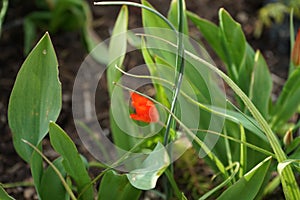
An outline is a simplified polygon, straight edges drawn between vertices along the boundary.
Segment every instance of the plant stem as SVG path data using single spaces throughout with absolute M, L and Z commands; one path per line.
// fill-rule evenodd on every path
M 180 91 L 180 88 L 182 83 L 184 68 L 184 50 L 183 37 L 183 33 L 182 35 L 184 25 L 183 21 L 184 17 L 184 11 L 183 0 L 179 0 L 178 3 L 178 22 L 177 43 L 177 47 L 176 62 L 175 83 L 175 89 L 173 90 L 173 94 L 171 106 L 170 111 L 175 114 L 175 109 L 178 95 Z M 170 129 L 175 127 L 175 123 L 173 123 L 173 119 L 171 114 L 169 114 L 167 121 L 166 132 L 165 130 L 164 141 L 164 145 L 167 145 L 169 139 L 169 135 Z
M 0 184 L 0 186 L 2 186 L 4 188 L 8 188 L 23 187 L 33 187 L 35 186 L 33 182 L 25 181 L 21 182 L 16 182 L 12 183 Z
M 103 2 L 94 2 L 94 5 L 100 5 L 104 6 L 111 5 L 125 5 L 137 7 L 148 10 L 149 11 L 155 14 L 159 17 L 174 31 L 176 31 L 176 29 L 173 25 L 167 18 L 157 11 L 156 10 L 142 4 L 137 3 L 133 2 L 125 1 L 110 1 L 105 2 L 105 1 Z

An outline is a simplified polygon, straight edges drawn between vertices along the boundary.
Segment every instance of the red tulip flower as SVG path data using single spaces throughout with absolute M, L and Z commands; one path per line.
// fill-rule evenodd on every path
M 144 122 L 148 123 L 153 122 L 158 122 L 159 120 L 159 114 L 153 102 L 143 96 L 140 95 L 134 92 L 130 92 L 131 97 L 132 101 L 131 102 L 132 106 L 135 110 L 135 113 L 131 114 L 130 113 L 130 118 L 134 119 L 135 120 Z
M 291 56 L 291 59 L 293 63 L 295 66 L 299 66 L 300 64 L 300 29 L 298 29 L 298 31 L 295 42 L 293 48 Z

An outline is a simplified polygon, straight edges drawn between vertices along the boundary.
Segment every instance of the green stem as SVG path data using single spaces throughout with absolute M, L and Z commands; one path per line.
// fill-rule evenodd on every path
M 177 198 L 178 199 L 182 199 L 182 195 L 183 195 L 181 191 L 179 189 L 177 185 L 173 175 L 170 170 L 167 169 L 165 172 L 165 174 L 168 179 L 168 180 L 172 187 L 175 192 L 175 194 Z
M 237 143 L 243 144 L 243 145 L 248 147 L 256 151 L 264 154 L 268 156 L 270 156 L 274 158 L 276 158 L 275 153 L 274 155 L 271 151 L 270 153 L 269 151 L 254 145 L 250 143 L 248 143 L 246 142 L 235 138 L 227 135 L 224 135 L 220 133 L 213 131 L 209 130 L 195 129 L 189 129 L 191 130 L 195 130 L 199 132 L 203 132 L 212 134 L 217 135 L 219 136 L 227 139 Z
M 294 27 L 293 16 L 294 10 L 292 7 L 290 14 L 290 52 L 292 52 L 295 40 Z M 288 75 L 290 76 L 293 71 L 295 68 L 295 67 L 291 59 L 290 60 L 289 67 L 289 71 Z
M 233 164 L 232 159 L 232 154 L 228 138 L 224 137 L 225 139 L 225 145 L 226 153 L 229 166 L 230 165 L 232 165 Z M 224 130 L 224 136 L 228 136 L 226 128 Z M 232 175 L 233 172 L 233 169 L 231 167 L 230 171 Z M 232 184 L 233 183 L 236 181 L 234 177 L 232 180 Z
M 137 3 L 133 2 L 125 1 L 110 1 L 105 2 L 106 1 L 102 2 L 94 2 L 94 5 L 99 5 L 103 6 L 112 5 L 125 5 L 137 7 L 147 10 L 155 14 L 163 20 L 173 31 L 177 31 L 175 27 L 173 25 L 167 18 L 157 11 L 156 10 L 142 4 Z
M 240 145 L 240 165 L 241 165 L 239 173 L 239 178 L 242 178 L 246 171 L 247 164 L 246 160 L 247 162 L 247 150 L 246 146 L 242 143 Z M 241 124 L 240 127 L 240 135 L 241 141 L 246 142 L 246 136 L 244 128 Z
M 33 182 L 25 181 L 21 182 L 19 182 L 9 183 L 1 184 L 0 182 L 0 186 L 2 186 L 2 187 L 7 189 L 8 188 L 23 187 L 33 187 L 35 186 Z
M 173 91 L 173 95 L 172 99 L 171 108 L 170 109 L 171 113 L 175 113 L 175 109 L 178 95 L 179 94 L 182 82 L 184 69 L 184 53 L 183 36 L 182 32 L 183 32 L 184 25 L 183 20 L 184 22 L 184 11 L 183 0 L 179 0 L 178 3 L 178 28 L 177 47 L 176 62 L 175 83 L 175 88 Z M 171 128 L 174 129 L 175 127 L 175 123 L 173 123 L 173 119 L 171 114 L 169 114 L 167 121 L 167 125 L 164 137 L 164 145 L 168 145 L 167 144 L 169 140 L 169 133 Z

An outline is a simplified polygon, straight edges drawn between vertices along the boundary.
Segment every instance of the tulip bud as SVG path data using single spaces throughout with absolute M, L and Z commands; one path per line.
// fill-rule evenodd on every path
M 293 134 L 291 129 L 289 129 L 284 136 L 283 141 L 284 145 L 287 146 L 293 141 Z
M 298 31 L 294 45 L 292 51 L 291 55 L 291 59 L 295 67 L 299 66 L 300 64 L 300 29 L 299 27 Z

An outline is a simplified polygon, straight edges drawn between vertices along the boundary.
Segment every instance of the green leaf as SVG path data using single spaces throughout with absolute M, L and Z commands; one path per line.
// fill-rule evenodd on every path
M 269 111 L 269 104 L 271 96 L 272 88 L 272 79 L 266 63 L 264 59 L 259 51 L 258 50 L 255 56 L 255 61 L 252 75 L 251 79 L 250 92 L 249 96 L 252 101 L 257 108 L 263 116 L 263 117 L 267 119 Z
M 189 18 L 197 27 L 213 49 L 221 59 L 225 63 L 230 76 L 232 78 L 236 81 L 238 80 L 238 73 L 244 61 L 245 54 L 246 48 L 246 42 L 245 37 L 242 31 L 240 24 L 234 21 L 230 15 L 224 9 L 220 9 L 219 13 L 220 27 L 208 21 L 197 16 L 197 15 L 190 12 L 186 12 Z
M 240 88 L 247 94 L 249 94 L 251 82 L 251 79 L 253 71 L 255 55 L 255 53 L 251 46 L 247 43 L 246 46 L 245 58 L 244 62 L 240 67 L 238 74 L 238 78 L 237 83 Z M 243 111 L 245 108 L 244 104 L 243 104 L 239 98 L 237 98 L 238 103 L 239 101 L 240 107 Z
M 246 47 L 246 41 L 240 24 L 233 20 L 229 13 L 222 8 L 219 11 L 220 26 L 221 32 L 222 44 L 224 45 L 223 49 L 224 53 L 226 56 L 224 61 L 226 62 L 228 70 L 232 77 L 237 78 L 237 73 L 244 60 Z
M 64 187 L 60 179 L 56 173 L 51 166 L 47 166 L 49 167 L 45 170 L 41 179 L 40 194 L 40 198 L 44 200 L 51 200 L 56 199 L 65 200 L 69 199 L 69 196 Z M 63 166 L 63 159 L 64 158 L 60 157 L 53 162 L 53 164 L 60 172 L 63 177 L 67 176 L 66 175 L 66 172 Z
M 172 0 L 168 13 L 168 18 L 173 25 L 174 25 L 177 30 L 178 28 L 178 0 Z M 188 25 L 186 13 L 186 8 L 185 1 L 183 1 L 184 18 L 183 21 L 183 33 L 187 35 L 189 34 L 188 27 Z
M 55 53 L 48 33 L 46 33 L 29 55 L 23 64 L 17 76 L 9 101 L 8 114 L 9 125 L 13 134 L 13 140 L 14 146 L 17 152 L 25 161 L 29 162 L 32 154 L 33 149 L 32 149 L 20 139 L 24 139 L 37 146 L 47 133 L 48 131 L 48 125 L 50 121 L 56 121 L 57 118 L 61 109 L 61 86 L 58 77 L 58 65 Z
M 126 175 L 121 175 L 112 170 L 110 170 L 105 173 L 101 181 L 98 194 L 98 200 L 114 199 L 117 200 L 129 200 L 127 199 L 134 200 L 138 200 L 140 196 L 141 192 L 141 191 L 135 188 L 131 185 L 126 177 Z
M 141 47 L 142 54 L 148 69 L 151 75 L 151 76 L 158 77 L 159 77 L 159 72 L 157 64 L 155 63 L 150 54 L 146 46 L 146 44 L 144 38 L 142 38 Z M 171 106 L 170 105 L 169 101 L 168 101 L 164 87 L 160 84 L 153 80 L 153 84 L 156 91 L 156 99 L 160 102 L 167 107 Z
M 154 27 L 165 28 L 169 29 L 170 28 L 166 23 L 165 21 L 164 21 L 159 17 L 155 14 L 145 9 L 143 9 L 142 12 L 142 17 L 143 27 Z M 141 0 L 142 4 L 148 7 L 153 8 L 153 7 L 149 2 L 145 0 Z
M 130 183 L 135 187 L 142 190 L 149 190 L 154 188 L 158 179 L 163 173 L 170 163 L 169 157 L 167 152 L 164 146 L 159 142 L 158 142 L 155 148 L 150 154 L 144 161 L 142 164 L 141 168 L 133 170 L 127 174 L 127 177 Z
M 118 105 L 118 115 L 122 122 L 116 120 L 113 114 L 112 107 L 110 110 L 110 122 L 114 143 L 119 147 L 126 150 L 130 150 L 134 145 L 136 140 L 127 133 L 138 133 L 138 130 L 134 126 L 131 119 L 129 117 L 129 111 L 128 104 L 126 104 L 122 88 L 118 87 L 115 87 L 114 82 L 122 81 L 120 79 L 122 75 L 120 71 L 116 69 L 116 65 L 122 68 L 126 52 L 127 42 L 127 36 L 128 14 L 128 10 L 126 6 L 123 6 L 119 14 L 115 24 L 109 46 L 109 65 L 107 71 L 107 75 L 108 87 L 112 105 Z M 127 128 L 128 132 L 121 129 L 120 124 L 121 123 Z
M 1 185 L 0 183 L 0 199 L 3 200 L 16 200 L 14 198 L 8 195 L 6 191 L 5 191 Z
M 53 122 L 52 121 L 49 125 L 50 142 L 54 149 L 61 155 L 63 159 L 62 163 L 64 167 L 66 172 L 73 178 L 76 183 L 78 190 L 78 194 L 82 195 L 80 199 L 93 199 L 93 190 L 92 185 L 90 185 L 91 181 L 87 171 L 83 162 L 78 152 L 74 143 L 69 137 L 58 125 Z
M 220 28 L 216 25 L 209 21 L 199 17 L 199 16 L 191 12 L 187 11 L 187 15 L 190 20 L 195 24 L 202 34 L 203 36 L 208 42 L 212 48 L 223 61 L 226 59 L 226 56 L 221 47 L 221 35 Z
M 166 60 L 170 65 L 175 66 L 176 66 L 176 53 L 177 49 L 175 48 L 170 48 L 170 46 L 161 40 L 155 39 L 158 38 L 173 42 L 175 44 L 177 44 L 177 37 L 176 33 L 172 30 L 171 30 L 169 25 L 160 17 L 156 14 L 145 9 L 143 9 L 142 12 L 142 20 L 143 26 L 147 35 L 155 36 L 155 38 L 148 37 L 146 43 L 147 41 L 147 47 L 150 49 L 149 47 L 151 47 L 151 53 L 154 54 L 158 55 Z M 143 0 L 141 1 L 143 5 L 148 7 L 154 9 L 152 5 L 147 1 Z
M 260 128 L 258 123 L 251 117 L 241 113 L 234 111 L 230 110 L 226 110 L 226 112 L 225 111 L 223 108 L 213 107 L 212 106 L 213 110 L 217 111 L 221 113 L 226 113 L 226 114 L 225 117 L 226 119 L 231 121 L 237 124 L 237 125 L 242 124 L 242 126 L 250 131 L 254 134 L 259 138 L 260 138 L 261 142 L 266 143 L 268 143 L 268 140 L 264 133 Z M 248 136 L 247 137 L 248 139 Z
M 118 67 L 122 67 L 123 62 L 125 58 L 125 56 L 127 45 L 127 32 L 126 34 L 128 23 L 128 8 L 124 5 L 121 9 L 121 10 L 115 23 L 115 24 L 109 46 L 109 66 L 107 70 L 108 87 L 110 95 L 112 94 L 114 86 L 113 82 L 117 82 L 120 78 L 122 74 L 115 67 L 116 64 Z
M 300 82 L 300 68 L 296 68 L 291 74 L 285 84 L 273 110 L 273 119 L 272 123 L 273 127 L 278 128 L 282 125 L 282 123 L 287 121 L 297 110 L 300 103 L 300 97 L 299 99 L 300 93 L 300 86 L 299 88 Z
M 232 199 L 233 196 L 235 199 L 252 200 L 253 200 L 258 193 L 267 173 L 268 170 L 271 162 L 271 157 L 268 157 L 247 173 L 234 184 L 224 191 L 218 198 L 218 200 L 227 200 Z

